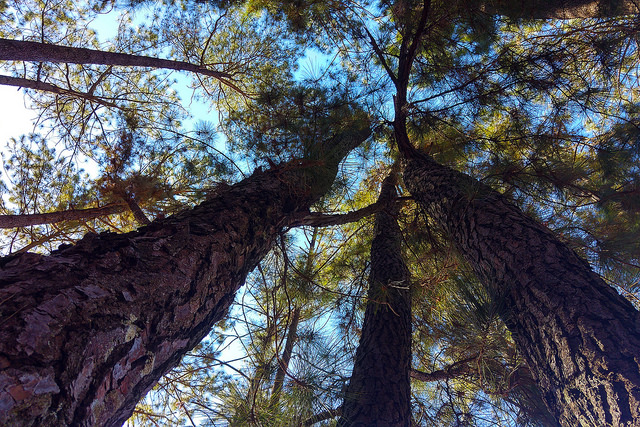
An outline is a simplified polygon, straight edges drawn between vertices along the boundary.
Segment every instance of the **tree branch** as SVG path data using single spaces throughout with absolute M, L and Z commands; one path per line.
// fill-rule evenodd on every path
M 61 63 L 92 64 L 118 66 L 125 66 L 146 67 L 162 69 L 170 69 L 180 71 L 186 71 L 214 77 L 235 90 L 239 90 L 234 84 L 227 81 L 233 76 L 228 73 L 212 70 L 205 67 L 185 62 L 129 54 L 72 47 L 43 43 L 0 38 L 0 60 L 15 61 L 31 61 Z
M 135 218 L 137 222 L 141 225 L 147 225 L 151 223 L 151 222 L 144 213 L 136 201 L 134 196 L 129 194 L 125 192 L 122 195 L 123 200 L 125 201 Z
M 408 49 L 406 58 L 407 62 L 407 67 L 406 69 L 407 73 L 406 77 L 408 82 L 408 77 L 412 67 L 413 62 L 416 56 L 418 46 L 425 32 L 429 13 L 431 4 L 431 0 L 425 0 L 423 3 L 423 7 L 419 23 L 414 36 Z M 401 79 L 405 78 L 404 76 L 400 76 Z
M 431 382 L 445 380 L 455 378 L 468 373 L 472 372 L 473 368 L 469 364 L 469 362 L 476 360 L 479 354 L 473 356 L 456 362 L 442 369 L 428 373 L 415 369 L 411 369 L 410 374 L 411 378 L 421 381 L 427 382 Z
M 373 36 L 364 25 L 364 30 L 365 30 L 369 38 L 371 45 L 388 75 L 396 87 L 398 84 L 398 78 L 393 72 L 387 62 L 382 51 Z
M 315 212 L 310 212 L 294 222 L 293 226 L 309 226 L 322 227 L 345 224 L 357 221 L 368 216 L 376 213 L 396 203 L 402 203 L 412 198 L 406 197 L 399 197 L 390 202 L 386 201 L 383 202 L 379 201 L 358 210 L 342 214 L 327 214 Z
M 95 96 L 94 95 L 63 88 L 49 83 L 33 80 L 8 76 L 4 75 L 0 75 L 0 85 L 12 86 L 31 89 L 63 95 L 66 95 L 82 99 L 85 99 L 107 107 L 120 109 L 123 108 L 114 103 Z
M 330 409 L 319 413 L 314 415 L 303 422 L 301 426 L 307 427 L 322 421 L 333 418 L 341 416 L 342 412 L 341 408 L 334 409 Z
M 126 206 L 122 203 L 113 203 L 101 207 L 84 209 L 73 209 L 62 211 L 34 214 L 0 215 L 0 229 L 4 229 L 56 223 L 61 221 L 88 220 L 103 216 L 120 213 L 126 210 Z

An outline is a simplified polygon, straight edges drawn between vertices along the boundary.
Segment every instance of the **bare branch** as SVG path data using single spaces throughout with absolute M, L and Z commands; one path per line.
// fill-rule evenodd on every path
M 473 371 L 473 367 L 468 363 L 475 360 L 478 358 L 478 354 L 473 356 L 456 362 L 442 369 L 427 373 L 419 370 L 411 369 L 410 376 L 414 379 L 426 382 L 431 382 L 445 380 L 455 378 Z
M 3 85 L 19 87 L 31 89 L 63 95 L 67 95 L 69 96 L 88 100 L 107 107 L 121 109 L 121 107 L 114 103 L 93 95 L 89 93 L 85 93 L 63 88 L 49 83 L 33 80 L 2 75 L 0 75 L 0 85 Z
M 388 202 L 387 201 L 381 202 L 379 201 L 358 210 L 342 214 L 326 214 L 314 212 L 310 212 L 296 221 L 292 226 L 311 226 L 322 227 L 345 224 L 357 221 L 368 216 L 379 212 L 395 203 L 402 203 L 412 198 L 404 197 L 400 197 Z
M 341 416 L 342 412 L 341 408 L 334 409 L 330 409 L 319 413 L 314 415 L 302 423 L 301 426 L 307 427 L 322 421 L 333 418 Z
M 122 203 L 113 203 L 101 207 L 84 209 L 73 209 L 62 211 L 34 214 L 0 215 L 0 228 L 4 229 L 56 223 L 61 221 L 88 220 L 103 216 L 120 213 L 126 210 L 126 206 Z
M 373 36 L 365 26 L 363 26 L 369 38 L 372 47 L 377 56 L 388 75 L 391 79 L 393 83 L 397 86 L 398 82 L 398 78 L 391 69 L 387 62 L 383 52 Z

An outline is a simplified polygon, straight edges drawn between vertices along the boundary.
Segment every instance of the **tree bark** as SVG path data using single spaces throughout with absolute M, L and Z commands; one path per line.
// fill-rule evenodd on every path
M 360 117 L 355 120 L 344 119 L 342 130 L 324 143 L 318 159 L 291 162 L 265 172 L 257 171 L 250 177 L 225 189 L 195 208 L 153 223 L 137 231 L 121 235 L 109 233 L 87 235 L 75 245 L 45 256 L 28 253 L 0 259 L 0 425 L 25 426 L 120 426 L 131 414 L 138 400 L 172 367 L 209 332 L 213 324 L 225 315 L 237 289 L 243 284 L 246 276 L 269 250 L 276 236 L 324 193 L 331 185 L 341 159 L 369 135 L 368 122 Z
M 506 308 L 503 317 L 542 392 L 549 409 L 564 426 L 640 426 L 640 313 L 625 299 L 593 272 L 587 264 L 548 230 L 529 217 L 498 193 L 468 176 L 441 165 L 426 155 L 416 155 L 407 159 L 404 168 L 404 181 L 414 198 L 444 231 L 483 282 L 491 294 L 504 299 Z
M 377 213 L 374 239 L 371 248 L 371 271 L 369 280 L 368 301 L 362 333 L 350 382 L 345 392 L 341 418 L 337 425 L 342 427 L 351 426 L 410 426 L 411 421 L 410 390 L 411 340 L 411 299 L 409 287 L 409 273 L 401 254 L 402 235 L 396 219 L 399 209 L 398 205 L 390 205 L 389 210 Z M 383 184 L 379 201 L 388 201 L 396 196 L 394 178 L 388 177 Z

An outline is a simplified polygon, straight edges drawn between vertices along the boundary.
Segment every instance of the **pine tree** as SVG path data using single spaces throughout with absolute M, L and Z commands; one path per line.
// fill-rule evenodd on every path
M 403 163 L 403 197 L 415 199 L 400 223 L 409 251 L 407 266 L 415 279 L 413 314 L 413 421 L 428 425 L 477 423 L 487 415 L 498 424 L 507 418 L 552 424 L 634 425 L 638 418 L 638 327 L 637 296 L 639 220 L 637 190 L 637 17 L 630 2 L 399 1 L 362 5 L 345 2 L 251 1 L 171 2 L 150 9 L 148 22 L 141 26 L 125 15 L 114 43 L 103 44 L 89 27 L 92 17 L 113 2 L 91 7 L 66 1 L 33 1 L 0 6 L 0 32 L 5 83 L 27 86 L 47 132 L 12 140 L 5 160 L 11 180 L 1 213 L 25 220 L 29 214 L 57 214 L 106 206 L 121 206 L 119 215 L 25 226 L 11 232 L 10 257 L 2 259 L 0 350 L 2 421 L 26 424 L 121 424 L 132 412 L 152 414 L 159 406 L 134 407 L 137 401 L 225 316 L 235 293 L 290 227 L 344 224 L 378 212 L 398 211 L 395 202 L 374 202 L 378 176 L 397 160 Z M 340 388 L 347 381 L 339 368 L 319 374 L 312 357 L 297 359 L 304 345 L 322 341 L 303 336 L 304 325 L 321 319 L 304 306 L 330 307 L 339 320 L 331 330 L 355 342 L 366 300 L 357 283 L 344 279 L 370 269 L 372 277 L 383 261 L 368 265 L 364 253 L 370 237 L 366 219 L 334 230 L 335 257 L 316 252 L 329 272 L 321 276 L 279 274 L 288 285 L 306 287 L 281 314 L 265 316 L 265 325 L 245 325 L 264 339 L 247 343 L 251 356 L 263 353 L 224 396 L 228 377 L 217 372 L 205 379 L 196 365 L 206 358 L 205 343 L 163 382 L 186 421 L 192 416 L 176 375 L 202 379 L 208 391 L 226 398 L 222 418 L 232 423 L 311 424 L 339 417 Z M 181 121 L 187 117 L 165 71 L 134 66 L 140 59 L 165 58 L 174 66 L 188 68 L 198 95 L 219 112 L 229 152 L 214 142 L 209 124 L 187 130 Z M 316 52 L 332 58 L 326 67 L 303 74 L 294 68 L 299 56 Z M 98 177 L 90 178 L 79 169 L 80 152 L 98 164 Z M 369 395 L 364 384 L 356 393 L 347 392 L 344 419 L 352 418 L 349 397 Z M 103 55 L 110 60 L 68 59 L 65 54 Z M 363 380 L 356 363 L 350 389 Z M 340 290 L 334 298 L 308 289 Z M 370 328 L 362 328 L 363 354 Z M 197 413 L 214 418 L 215 407 Z M 287 260 L 288 269 L 306 270 Z M 277 279 L 264 287 L 278 290 Z M 38 247 L 42 255 L 25 252 Z

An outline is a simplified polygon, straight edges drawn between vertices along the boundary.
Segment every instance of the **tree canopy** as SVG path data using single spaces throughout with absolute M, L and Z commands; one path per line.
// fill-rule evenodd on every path
M 73 422 L 140 425 L 216 425 L 251 426 L 352 425 L 362 407 L 373 368 L 405 379 L 389 394 L 402 396 L 411 377 L 411 396 L 389 410 L 410 412 L 395 425 L 639 425 L 640 365 L 633 349 L 640 349 L 640 91 L 639 70 L 640 13 L 631 1 L 292 1 L 250 0 L 90 2 L 18 0 L 0 3 L 0 84 L 21 88 L 37 118 L 32 131 L 1 142 L 4 171 L 0 207 L 2 242 L 0 310 L 8 326 L 0 336 L 19 343 L 16 351 L 0 349 L 0 408 L 14 421 L 35 413 L 32 423 Z M 367 352 L 394 359 L 393 346 L 408 363 L 366 365 Z M 65 356 L 64 338 L 86 340 L 86 352 Z M 19 358 L 34 353 L 34 364 L 21 373 Z M 69 310 L 61 301 L 83 301 Z

